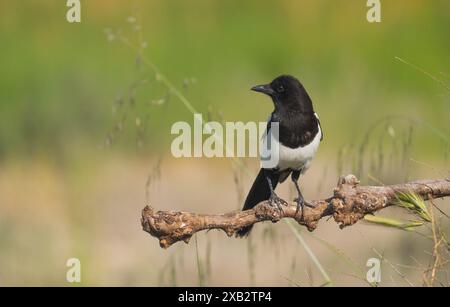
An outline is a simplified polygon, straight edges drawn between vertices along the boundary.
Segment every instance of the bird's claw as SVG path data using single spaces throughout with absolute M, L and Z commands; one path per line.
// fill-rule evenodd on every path
M 304 205 L 307 207 L 311 208 L 315 208 L 316 206 L 313 204 L 309 202 L 305 201 L 304 200 Z
M 272 206 L 276 205 L 276 207 L 280 210 L 280 214 L 283 211 L 282 206 L 287 206 L 288 204 L 287 202 L 279 197 L 275 194 L 274 194 L 270 196 L 269 200 L 269 204 Z
M 293 200 L 297 203 L 297 204 L 296 216 L 299 211 L 300 211 L 300 207 L 302 211 L 302 218 L 303 220 L 304 208 L 305 206 L 310 208 L 314 208 L 316 207 L 312 204 L 306 201 L 302 198 L 300 197 L 298 197 Z
M 293 200 L 298 204 L 301 204 L 301 206 L 305 206 L 309 208 L 315 208 L 316 206 L 312 204 L 309 202 L 308 202 L 302 198 L 300 199 L 301 198 L 297 198 Z
M 313 204 L 306 201 L 302 198 L 295 198 L 294 200 L 297 204 L 301 206 L 305 206 L 310 208 L 314 208 L 317 207 Z

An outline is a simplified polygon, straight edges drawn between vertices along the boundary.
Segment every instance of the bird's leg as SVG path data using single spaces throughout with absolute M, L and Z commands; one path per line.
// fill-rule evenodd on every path
M 301 172 L 301 170 L 299 171 L 293 171 L 291 175 L 291 178 L 296 188 L 298 195 L 299 196 L 293 200 L 297 203 L 297 209 L 295 214 L 296 216 L 298 212 L 301 207 L 302 213 L 302 220 L 303 218 L 304 210 L 304 206 L 311 207 L 309 208 L 313 208 L 315 207 L 311 204 L 305 201 L 298 184 L 298 180 Z
M 268 176 L 266 176 L 266 178 L 268 182 L 270 190 L 270 193 L 269 204 L 273 206 L 273 204 L 275 204 L 281 213 L 283 211 L 282 209 L 282 205 L 287 205 L 287 202 L 282 199 L 279 197 L 277 195 L 274 190 L 272 182 L 270 177 Z

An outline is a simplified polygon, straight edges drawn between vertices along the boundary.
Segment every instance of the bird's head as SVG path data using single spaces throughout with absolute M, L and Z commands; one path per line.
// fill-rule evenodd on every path
M 275 110 L 286 109 L 291 110 L 295 109 L 304 112 L 313 112 L 312 102 L 309 96 L 300 81 L 294 77 L 289 75 L 283 75 L 276 78 L 269 84 L 258 85 L 251 88 L 254 91 L 263 93 L 271 97 L 275 105 Z

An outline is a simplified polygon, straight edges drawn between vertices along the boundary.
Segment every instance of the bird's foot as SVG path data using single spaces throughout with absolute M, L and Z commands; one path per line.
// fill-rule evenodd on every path
M 304 204 L 305 206 L 310 208 L 314 208 L 317 207 L 313 204 L 309 202 L 305 201 Z
M 295 201 L 297 203 L 297 207 L 295 215 L 297 215 L 301 208 L 302 216 L 301 214 L 301 219 L 303 219 L 304 209 L 305 206 L 310 208 L 314 208 L 316 207 L 312 204 L 304 200 L 304 198 L 300 197 L 298 197 L 294 199 L 294 203 Z
M 269 204 L 272 206 L 276 206 L 279 209 L 280 213 L 283 212 L 282 206 L 287 206 L 288 204 L 287 202 L 279 197 L 274 193 L 270 196 L 269 200 Z

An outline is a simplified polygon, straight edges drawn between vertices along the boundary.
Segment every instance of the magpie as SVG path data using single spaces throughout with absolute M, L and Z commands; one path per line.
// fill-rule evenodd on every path
M 318 116 L 314 111 L 311 99 L 303 86 L 298 79 L 289 75 L 283 75 L 274 79 L 271 83 L 252 87 L 251 90 L 263 93 L 271 97 L 274 104 L 274 109 L 269 118 L 264 136 L 263 143 L 268 142 L 271 135 L 271 123 L 278 123 L 278 137 L 271 138 L 272 142 L 279 142 L 273 148 L 278 148 L 278 158 L 275 166 L 270 168 L 261 168 L 247 196 L 242 210 L 247 210 L 252 208 L 262 201 L 269 200 L 271 205 L 275 205 L 282 211 L 282 205 L 288 205 L 285 201 L 278 197 L 275 191 L 276 186 L 286 180 L 289 174 L 299 196 L 294 200 L 297 204 L 297 212 L 301 208 L 303 214 L 304 206 L 313 206 L 305 201 L 298 184 L 298 179 L 310 166 L 312 161 L 323 138 L 323 134 Z M 244 237 L 248 235 L 253 225 L 242 228 L 235 234 L 239 237 Z

